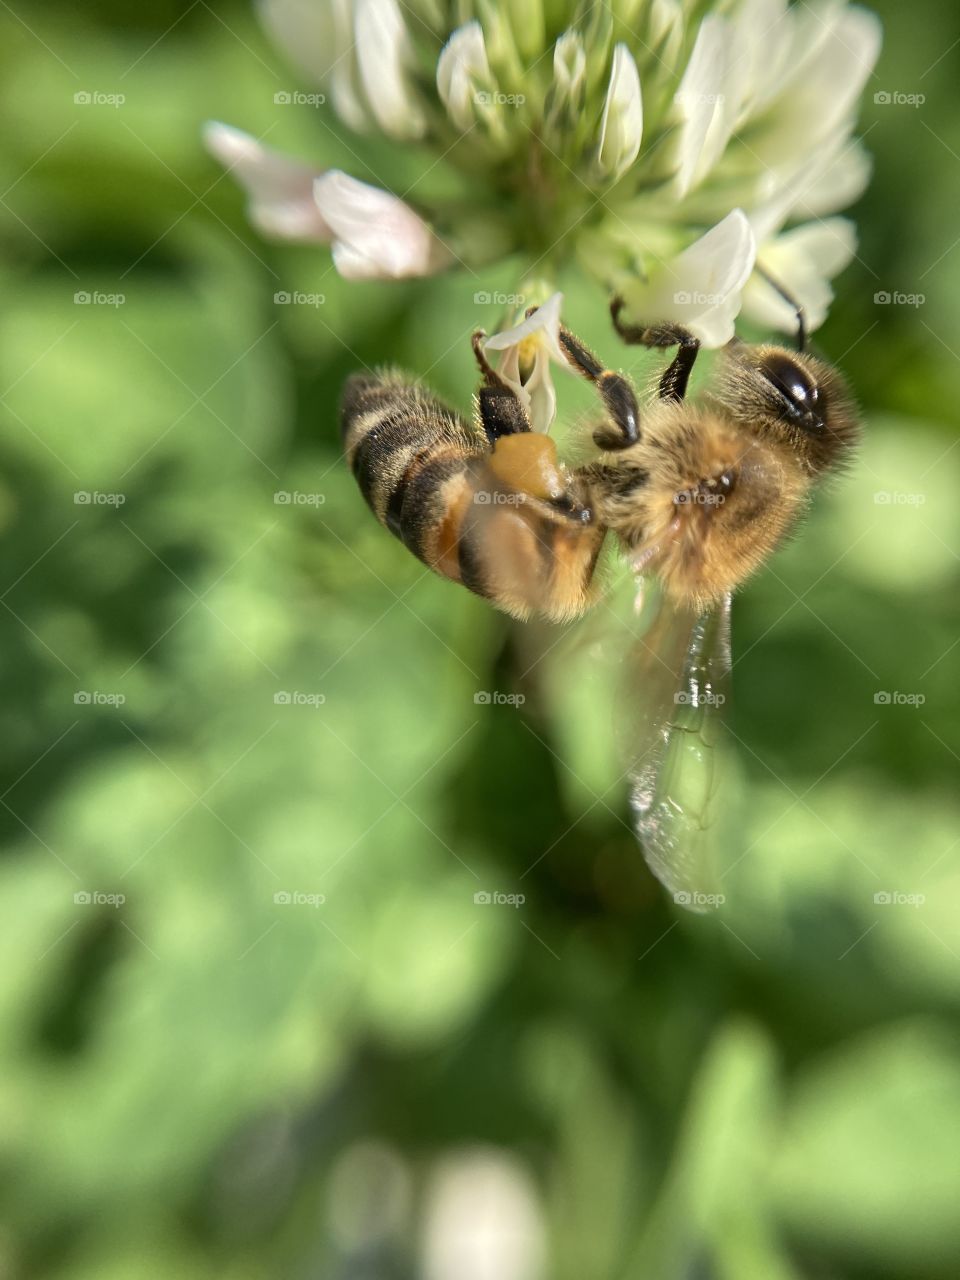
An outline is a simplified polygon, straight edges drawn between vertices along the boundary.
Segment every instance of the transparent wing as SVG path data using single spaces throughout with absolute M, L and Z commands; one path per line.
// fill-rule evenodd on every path
M 680 904 L 701 912 L 719 904 L 718 855 L 728 743 L 723 721 L 729 702 L 730 644 L 730 597 L 714 610 L 702 615 L 672 605 L 653 582 L 643 587 L 643 605 L 622 666 L 622 695 L 619 700 L 620 736 L 631 786 L 630 800 L 637 834 L 649 867 Z
M 517 630 L 518 653 L 525 679 L 536 683 L 561 765 L 557 773 L 570 816 L 582 827 L 605 831 L 628 786 L 635 832 L 648 865 L 679 905 L 703 912 L 718 904 L 722 887 L 719 876 L 738 844 L 739 776 L 724 717 L 729 710 L 729 600 L 704 617 L 675 608 L 664 598 L 656 579 L 643 582 L 639 596 L 637 579 L 620 557 L 612 557 L 604 572 L 606 591 L 596 607 L 558 636 L 556 627 L 531 623 Z

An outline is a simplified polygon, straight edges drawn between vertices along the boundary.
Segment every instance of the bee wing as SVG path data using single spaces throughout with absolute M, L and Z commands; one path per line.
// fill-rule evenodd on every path
M 699 615 L 671 604 L 653 583 L 644 586 L 645 597 L 638 630 L 624 658 L 621 739 L 626 755 L 635 828 L 649 867 L 680 904 L 702 911 L 716 904 L 718 886 L 716 860 L 720 812 L 719 798 L 727 749 L 723 718 L 729 703 L 730 643 L 730 596 L 712 611 Z M 653 619 L 643 628 L 644 617 Z

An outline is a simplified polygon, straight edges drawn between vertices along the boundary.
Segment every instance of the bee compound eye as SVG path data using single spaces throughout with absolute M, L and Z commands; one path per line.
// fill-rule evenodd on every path
M 776 391 L 782 417 L 809 430 L 820 429 L 824 423 L 825 398 L 822 389 L 806 370 L 786 353 L 775 352 L 766 356 L 759 365 L 759 370 Z

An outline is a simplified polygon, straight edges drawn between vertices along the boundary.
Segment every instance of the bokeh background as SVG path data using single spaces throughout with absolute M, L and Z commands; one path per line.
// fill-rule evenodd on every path
M 960 1259 L 960 872 L 958 868 L 960 447 L 960 45 L 937 0 L 880 3 L 887 43 L 862 113 L 877 176 L 856 211 L 862 245 L 817 342 L 849 375 L 866 409 L 867 440 L 858 466 L 818 504 L 802 533 L 738 599 L 734 617 L 739 852 L 717 917 L 679 912 L 645 870 L 627 826 L 623 783 L 606 769 L 607 714 L 548 653 L 551 637 L 515 626 L 423 569 L 371 519 L 339 457 L 334 406 L 347 373 L 389 359 L 410 368 L 466 411 L 474 378 L 467 335 L 504 317 L 473 295 L 516 289 L 516 267 L 399 286 L 340 282 L 323 251 L 266 245 L 246 226 L 241 195 L 199 146 L 200 123 L 224 118 L 290 151 L 414 195 L 427 157 L 343 139 L 328 109 L 273 101 L 303 84 L 265 39 L 244 1 L 2 5 L 0 409 L 2 699 L 0 703 L 0 1192 L 0 1276 L 88 1280 L 278 1276 L 394 1280 L 953 1278 Z M 601 297 L 568 279 L 568 313 L 599 349 L 643 377 L 650 357 L 612 349 Z M 523 895 L 522 905 L 474 902 L 474 894 Z M 923 95 L 919 106 L 873 100 L 876 93 Z M 525 697 L 481 705 L 478 691 Z

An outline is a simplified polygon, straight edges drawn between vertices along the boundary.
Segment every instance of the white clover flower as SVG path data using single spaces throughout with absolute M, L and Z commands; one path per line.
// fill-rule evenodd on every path
M 859 98 L 880 50 L 880 27 L 872 13 L 839 0 L 720 0 L 708 10 L 701 0 L 608 0 L 602 5 L 503 0 L 258 0 L 263 22 L 304 74 L 321 88 L 346 127 L 359 135 L 379 131 L 399 144 L 417 144 L 410 165 L 456 178 L 430 187 L 458 191 L 456 196 L 417 199 L 417 208 L 343 173 L 320 175 L 225 126 L 211 126 L 207 144 L 249 193 L 251 219 L 268 234 L 330 243 L 338 271 L 350 278 L 401 278 L 463 265 L 473 271 L 512 255 L 543 277 L 573 260 L 608 292 L 621 292 L 637 321 L 681 320 L 709 347 L 728 341 L 741 308 L 764 325 L 790 330 L 794 315 L 764 277 L 779 279 L 806 309 L 809 329 L 821 324 L 832 296 L 830 281 L 856 250 L 853 226 L 834 215 L 859 195 L 869 178 L 869 161 L 853 133 Z
M 483 345 L 485 353 L 501 352 L 497 372 L 499 377 L 516 393 L 527 413 L 533 430 L 546 432 L 556 416 L 556 396 L 550 369 L 551 362 L 569 368 L 560 343 L 561 310 L 563 295 L 557 292 L 517 325 L 486 339 Z

